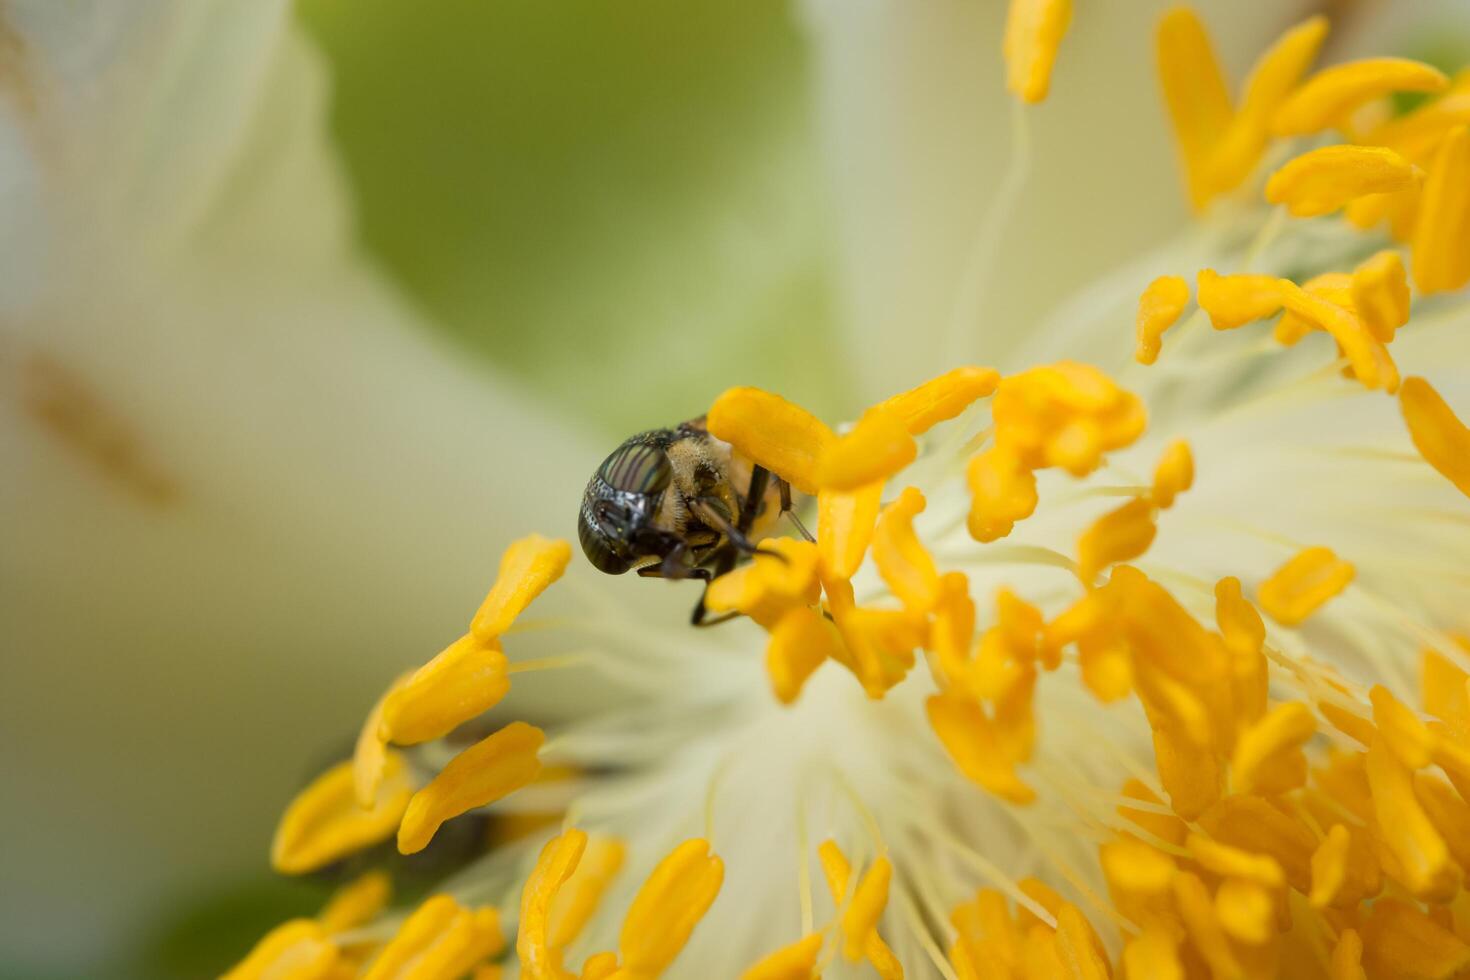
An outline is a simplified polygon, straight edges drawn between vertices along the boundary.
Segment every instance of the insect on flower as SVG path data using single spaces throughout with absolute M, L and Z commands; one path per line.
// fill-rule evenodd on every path
M 791 485 L 710 434 L 702 416 L 671 428 L 648 430 L 628 438 L 603 461 L 585 488 L 579 515 L 578 536 L 585 555 L 594 566 L 607 574 L 621 574 L 635 568 L 640 576 L 673 579 L 696 578 L 708 583 L 758 551 L 757 542 L 772 531 L 781 515 L 788 515 L 805 537 L 810 538 L 793 511 Z M 691 616 L 694 625 L 706 624 L 706 608 L 702 597 Z

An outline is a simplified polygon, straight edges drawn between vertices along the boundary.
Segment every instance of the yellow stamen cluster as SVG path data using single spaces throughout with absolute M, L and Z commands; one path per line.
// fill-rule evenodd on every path
M 853 671 L 871 698 L 880 698 L 914 666 L 916 649 L 927 645 L 928 620 L 939 600 L 938 574 L 911 523 L 926 507 L 922 494 L 910 487 L 885 509 L 880 505 L 886 480 L 917 458 L 916 438 L 996 391 L 1001 376 L 987 367 L 957 368 L 871 407 L 847 435 L 838 436 L 815 417 L 781 397 L 752 388 L 734 388 L 719 396 L 706 418 L 711 432 L 763 467 L 818 497 L 818 542 L 778 540 L 762 546 L 776 555 L 757 555 L 751 563 L 712 582 L 705 600 L 710 610 L 743 612 L 771 632 L 766 661 L 775 694 L 784 703 L 794 702 L 807 678 L 829 658 Z M 849 581 L 870 549 L 880 572 L 903 603 L 902 610 L 858 606 Z

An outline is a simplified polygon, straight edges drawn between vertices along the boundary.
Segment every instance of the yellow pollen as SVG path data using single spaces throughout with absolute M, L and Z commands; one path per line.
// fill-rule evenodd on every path
M 876 482 L 849 492 L 822 490 L 818 496 L 818 548 L 823 576 L 835 579 L 850 579 L 860 567 L 872 538 L 881 503 L 883 481 Z
M 564 882 L 551 907 L 549 922 L 549 943 L 552 948 L 563 949 L 575 941 L 595 912 L 606 890 L 623 865 L 627 846 L 619 839 L 597 836 L 588 841 L 571 877 Z
M 1271 119 L 1311 66 L 1328 31 L 1328 19 L 1318 14 L 1287 30 L 1255 63 L 1244 85 L 1239 108 L 1210 160 L 1210 182 L 1222 191 L 1236 188 L 1251 175 L 1264 152 L 1268 141 Z
M 464 722 L 481 714 L 499 702 L 510 689 L 506 658 L 495 638 L 485 640 L 473 633 L 467 633 L 415 672 L 407 681 L 390 692 L 384 701 L 378 735 L 385 741 L 403 745 L 415 744 L 442 737 Z
M 1016 453 L 998 446 L 974 455 L 967 467 L 967 480 L 972 496 L 972 504 L 968 519 L 968 531 L 978 542 L 987 543 L 1008 535 L 1013 530 L 1015 522 L 1030 516 L 1035 511 L 1038 501 L 1034 472 L 1022 465 Z
M 1414 377 L 1406 380 L 1400 393 L 1400 407 L 1414 445 L 1426 462 L 1452 482 L 1464 494 L 1470 498 L 1470 429 L 1465 426 L 1434 388 L 1425 379 Z
M 355 794 L 359 807 L 370 808 L 381 783 L 386 761 L 386 743 L 381 734 L 383 707 L 389 696 L 408 682 L 412 675 L 405 674 L 398 677 L 370 711 L 360 731 L 354 748 L 353 765 Z
M 1225 977 L 1242 976 L 1242 971 L 1217 916 L 1206 887 L 1199 877 L 1191 873 L 1181 873 L 1173 880 L 1174 891 L 1180 917 L 1190 940 L 1215 976 Z
M 1166 509 L 1172 506 L 1178 494 L 1191 489 L 1194 479 L 1194 462 L 1192 452 L 1186 440 L 1176 440 L 1167 447 L 1155 469 L 1150 494 L 1153 503 L 1160 508 Z
M 1142 555 L 1152 542 L 1157 532 L 1156 509 L 1152 501 L 1146 497 L 1139 497 L 1104 515 L 1092 524 L 1081 536 L 1078 543 L 1078 576 L 1085 586 L 1091 587 L 1102 570 L 1109 565 L 1134 559 Z
M 326 771 L 299 794 L 286 809 L 278 825 L 272 845 L 271 862 L 276 871 L 286 874 L 300 874 L 315 870 L 347 855 L 382 841 L 391 835 L 408 805 L 412 790 L 402 755 L 389 751 L 386 756 L 382 779 L 371 808 L 361 808 L 356 798 L 352 762 L 343 762 Z
M 522 970 L 529 980 L 562 980 L 570 976 L 559 964 L 561 944 L 553 942 L 552 910 L 561 890 L 577 870 L 588 843 L 587 833 L 575 828 L 570 828 L 544 845 L 533 868 L 522 889 L 516 951 Z
M 925 709 L 931 726 L 961 772 L 986 790 L 1005 800 L 1022 804 L 1035 800 L 1035 791 L 1017 776 L 1013 764 L 1000 749 L 996 726 L 975 701 L 957 694 L 943 693 L 928 697 Z
M 909 465 L 917 457 L 917 444 L 900 419 L 880 408 L 870 409 L 862 415 L 851 431 L 832 442 L 817 461 L 817 481 L 823 490 L 854 491 L 874 482 L 886 479 Z
M 363 980 L 454 980 L 470 972 L 479 963 L 505 948 L 498 913 L 490 907 L 472 909 L 461 906 L 449 895 L 439 894 L 425 901 L 403 924 L 396 935 L 369 966 L 363 976 Z
M 903 393 L 891 397 L 875 407 L 902 421 L 909 433 L 916 436 L 925 433 L 935 424 L 955 418 L 978 399 L 991 396 L 1002 378 L 998 372 L 988 367 L 967 366 L 953 369 Z
M 1437 923 L 1417 907 L 1396 898 L 1383 898 L 1373 904 L 1361 926 L 1363 966 L 1368 977 L 1417 977 L 1450 978 L 1462 975 L 1470 966 L 1470 944 L 1450 930 Z
M 1355 377 L 1368 388 L 1396 392 L 1399 385 L 1398 369 L 1387 349 L 1352 311 L 1304 290 L 1288 280 L 1279 281 L 1283 302 L 1289 310 L 1332 335 L 1347 357 Z
M 1232 787 L 1238 792 L 1270 795 L 1281 794 L 1305 784 L 1307 777 L 1307 763 L 1301 747 L 1316 733 L 1316 721 L 1309 708 L 1300 702 L 1289 702 L 1278 705 L 1240 733 L 1231 762 Z
M 1332 950 L 1330 961 L 1330 980 L 1367 980 L 1367 975 L 1362 966 L 1363 945 L 1361 937 L 1356 930 L 1349 928 L 1341 932 Z
M 376 870 L 365 873 L 337 890 L 317 918 L 325 932 L 331 934 L 345 931 L 367 923 L 386 907 L 392 895 L 391 879 L 386 872 Z
M 845 910 L 841 922 L 844 935 L 844 954 L 851 962 L 866 958 L 884 980 L 901 980 L 903 972 L 891 950 L 876 930 L 876 923 L 886 904 L 888 885 L 891 875 L 891 866 L 886 857 L 880 857 L 864 876 L 853 893 L 849 894 L 852 872 L 850 863 L 835 841 L 828 839 L 817 848 L 824 877 L 834 905 Z
M 309 919 L 295 919 L 278 926 L 260 940 L 243 961 L 222 976 L 221 980 L 277 980 L 284 977 L 290 980 L 322 980 L 331 976 L 338 962 L 338 948 L 327 939 L 323 925 Z
M 1375 685 L 1369 692 L 1374 721 L 1387 746 L 1405 767 L 1415 770 L 1421 769 L 1431 764 L 1435 739 L 1423 721 L 1411 710 L 1381 685 Z
M 1317 546 L 1304 549 L 1279 568 L 1259 586 L 1258 595 L 1259 603 L 1273 619 L 1285 626 L 1297 626 L 1329 600 L 1341 592 L 1354 579 L 1355 569 L 1351 564 L 1341 561 L 1329 548 Z
M 1258 883 L 1243 879 L 1229 878 L 1218 886 L 1215 898 L 1216 913 L 1222 928 L 1233 939 L 1250 946 L 1263 946 L 1275 935 L 1275 903 L 1272 893 Z
M 518 616 L 547 588 L 562 576 L 571 558 L 571 550 L 568 541 L 550 539 L 533 534 L 513 542 L 502 555 L 497 579 L 472 620 L 471 633 L 485 641 L 491 641 L 504 634 Z
M 939 599 L 939 574 L 932 558 L 914 531 L 912 520 L 926 508 L 925 497 L 916 488 L 906 487 L 894 502 L 884 508 L 878 520 L 872 546 L 874 561 L 883 579 L 908 609 L 922 613 L 931 611 Z
M 1177 940 L 1170 934 L 1160 929 L 1147 929 L 1126 943 L 1123 956 L 1124 975 L 1128 977 L 1146 977 L 1152 980 L 1185 980 L 1184 970 L 1179 958 Z
M 1408 321 L 1410 312 L 1410 294 L 1405 266 L 1399 252 L 1390 249 L 1381 251 L 1357 266 L 1353 274 L 1351 292 L 1351 305 L 1376 339 L 1385 345 L 1394 339 L 1396 331 Z
M 1336 898 L 1346 879 L 1348 867 L 1348 856 L 1351 837 L 1346 827 L 1341 824 L 1335 824 L 1313 854 L 1311 861 L 1311 890 L 1308 897 L 1312 907 L 1319 909 L 1328 907 Z
M 607 980 L 617 974 L 619 967 L 616 953 L 605 951 L 590 956 L 584 964 L 581 980 Z
M 716 399 L 707 416 L 708 429 L 715 437 L 731 444 L 736 451 L 766 468 L 802 492 L 814 495 L 819 489 L 818 464 L 837 438 L 830 428 L 810 413 L 781 397 L 752 387 L 738 387 L 727 390 Z
M 1428 294 L 1460 288 L 1470 281 L 1470 127 L 1461 125 L 1453 129 L 1440 145 L 1429 166 L 1412 238 L 1413 272 L 1415 284 L 1421 293 Z
M 1448 78 L 1440 71 L 1420 62 L 1399 58 L 1371 58 L 1338 65 L 1317 72 L 1296 90 L 1276 112 L 1272 120 L 1272 134 L 1279 136 L 1307 134 L 1342 125 L 1353 110 L 1374 99 L 1396 92 L 1438 92 L 1448 86 Z
M 801 606 L 790 610 L 783 616 L 772 631 L 767 648 L 767 669 L 774 694 L 783 705 L 794 703 L 807 679 L 827 659 L 841 659 L 844 653 L 842 639 L 835 625 L 811 607 Z
M 1366 772 L 1378 828 L 1385 847 L 1401 865 L 1403 883 L 1418 898 L 1425 901 L 1443 902 L 1453 897 L 1462 885 L 1462 871 L 1454 862 L 1446 843 L 1414 795 L 1412 772 L 1400 762 L 1381 737 L 1374 741 L 1367 754 Z
M 1110 980 L 1111 973 L 1105 957 L 1089 923 L 1076 907 L 1068 903 L 1062 905 L 1056 914 L 1057 926 L 1055 937 L 1055 946 L 1066 977 L 1070 980 Z
M 1140 296 L 1136 322 L 1137 344 L 1135 355 L 1136 360 L 1145 365 L 1154 364 L 1160 352 L 1163 334 L 1175 323 L 1190 300 L 1190 292 L 1187 282 L 1179 276 L 1165 275 L 1154 279 Z
M 764 543 L 762 549 L 777 554 L 757 554 L 753 561 L 722 576 L 712 582 L 705 598 L 707 608 L 714 612 L 738 611 L 747 615 L 768 630 L 773 630 L 785 614 L 794 608 L 802 608 L 817 603 L 820 589 L 818 574 L 818 548 L 812 543 L 781 537 Z
M 1268 855 L 1256 854 L 1215 841 L 1197 834 L 1192 834 L 1187 838 L 1186 846 L 1190 854 L 1201 868 L 1222 877 L 1250 881 L 1268 888 L 1279 888 L 1285 885 L 1285 876 L 1279 863 Z
M 741 974 L 741 980 L 815 980 L 817 960 L 823 946 L 823 935 L 815 932 L 770 954 Z
M 1033 104 L 1042 101 L 1048 94 L 1051 75 L 1059 47 L 1071 22 L 1072 14 L 1072 0 L 1010 0 L 1003 41 L 1003 54 L 1007 71 L 1007 88 L 1024 103 Z
M 1184 167 L 1189 198 L 1195 210 L 1202 210 L 1217 192 L 1212 173 L 1213 157 L 1232 120 L 1233 111 L 1225 80 L 1205 28 L 1192 8 L 1181 6 L 1170 9 L 1160 20 L 1156 34 L 1157 69 L 1164 97 Z
M 544 742 L 544 735 L 540 729 L 522 722 L 514 722 L 457 754 L 427 786 L 415 793 L 404 814 L 398 833 L 398 848 L 401 853 L 411 854 L 424 849 L 442 823 L 475 808 L 489 804 L 528 784 L 539 774 L 541 766 L 537 753 Z
M 1234 329 L 1254 321 L 1274 316 L 1283 306 L 1280 280 L 1272 276 L 1256 274 L 1221 275 L 1210 269 L 1203 269 L 1198 276 L 1198 304 L 1209 316 L 1213 327 L 1218 330 Z
M 1396 193 L 1410 188 L 1422 179 L 1423 172 L 1387 147 L 1335 145 L 1315 149 L 1293 159 L 1272 174 L 1265 186 L 1266 201 L 1273 204 L 1285 204 L 1292 215 L 1298 217 L 1319 216 L 1340 209 L 1351 201 L 1368 195 Z
M 622 969 L 636 977 L 657 977 L 669 966 L 683 948 L 693 930 L 718 895 L 724 877 L 724 867 L 720 857 L 710 854 L 708 841 L 695 838 L 681 844 L 656 867 L 638 893 L 629 910 L 620 935 Z

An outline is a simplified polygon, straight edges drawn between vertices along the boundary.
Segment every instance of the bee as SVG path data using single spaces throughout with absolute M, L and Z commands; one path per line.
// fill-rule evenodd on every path
M 579 514 L 578 535 L 584 553 L 593 566 L 608 574 L 622 574 L 634 568 L 643 577 L 702 580 L 707 584 L 759 551 L 758 542 L 771 533 L 781 516 L 787 514 L 804 537 L 811 538 L 793 511 L 790 485 L 707 432 L 703 415 L 673 428 L 648 430 L 628 438 L 602 462 L 585 489 Z M 703 594 L 690 619 L 696 625 L 708 625 Z

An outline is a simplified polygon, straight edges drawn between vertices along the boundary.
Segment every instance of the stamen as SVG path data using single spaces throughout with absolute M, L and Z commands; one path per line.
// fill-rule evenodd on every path
M 1265 187 L 1265 199 L 1272 204 L 1285 204 L 1292 215 L 1298 217 L 1318 216 L 1338 210 L 1353 200 L 1369 195 L 1395 193 L 1409 189 L 1423 179 L 1423 172 L 1388 147 L 1335 145 L 1318 148 L 1293 159 L 1270 176 Z
M 1144 291 L 1139 300 L 1136 322 L 1137 342 L 1135 357 L 1140 363 L 1148 365 L 1155 363 L 1161 348 L 1162 336 L 1177 320 L 1191 299 L 1188 284 L 1180 276 L 1166 275 L 1154 279 Z
M 1007 68 L 1007 88 L 1025 103 L 1039 103 L 1048 95 L 1051 74 L 1059 46 L 1070 24 L 1072 13 L 1072 0 L 1011 0 L 1003 40 L 1003 53 Z
M 588 840 L 571 876 L 563 881 L 551 905 L 548 923 L 548 942 L 552 949 L 564 949 L 575 941 L 595 913 L 603 895 L 623 865 L 627 846 L 618 838 L 598 837 Z
M 1412 377 L 1404 382 L 1400 395 L 1400 407 L 1412 440 L 1424 460 L 1448 479 L 1466 496 L 1470 498 L 1470 429 L 1465 426 L 1434 388 L 1424 378 Z
M 568 541 L 548 539 L 536 533 L 513 542 L 502 555 L 497 579 L 472 621 L 471 632 L 485 642 L 493 641 L 505 632 L 520 614 L 547 588 L 562 576 L 571 558 L 571 550 Z
M 1198 304 L 1209 316 L 1213 327 L 1217 330 L 1233 329 L 1254 321 L 1274 316 L 1282 307 L 1281 280 L 1273 276 L 1249 273 L 1221 275 L 1209 268 L 1198 273 Z
M 384 704 L 391 695 L 405 685 L 413 675 L 404 673 L 398 677 L 371 709 L 361 729 L 355 746 L 353 760 L 354 783 L 357 802 L 363 808 L 370 808 L 381 783 L 386 761 L 386 743 L 381 733 Z
M 384 701 L 379 736 L 382 740 L 402 745 L 410 745 L 442 737 L 464 722 L 481 714 L 499 702 L 509 690 L 506 657 L 495 639 L 484 640 L 474 633 L 468 633 L 415 672 L 405 683 L 391 691 Z
M 327 976 L 338 960 L 338 948 L 325 936 L 326 930 L 320 923 L 304 918 L 289 921 L 275 928 L 260 940 L 243 961 L 222 976 L 221 980 L 270 980 L 282 976 L 314 978 Z
M 1189 443 L 1181 439 L 1169 444 L 1156 467 L 1150 491 L 1151 499 L 1156 506 L 1163 509 L 1171 507 L 1178 494 L 1191 489 L 1194 479 L 1194 462 Z
M 876 407 L 902 421 L 909 433 L 916 436 L 925 433 L 937 423 L 955 418 L 978 399 L 990 396 L 995 390 L 1001 379 L 1000 373 L 989 367 L 966 366 L 953 369 L 906 392 L 893 396 Z
M 1317 72 L 1295 91 L 1277 111 L 1272 119 L 1272 132 L 1278 136 L 1307 134 L 1344 124 L 1351 111 L 1372 100 L 1396 92 L 1438 92 L 1447 87 L 1450 81 L 1442 72 L 1424 63 L 1402 58 L 1371 58 L 1340 64 Z
M 656 977 L 663 972 L 683 948 L 693 930 L 715 899 L 723 882 L 724 867 L 720 857 L 710 854 L 708 841 L 695 838 L 681 844 L 655 868 L 636 896 L 628 912 L 620 937 L 622 968 L 635 975 Z
M 475 808 L 486 805 L 530 783 L 542 768 L 537 754 L 544 741 L 544 732 L 523 722 L 513 722 L 458 754 L 427 786 L 415 793 L 407 808 L 398 831 L 398 850 L 404 854 L 416 853 L 428 844 L 442 823 Z
M 939 574 L 932 558 L 915 533 L 912 521 L 926 506 L 925 496 L 913 487 L 906 487 L 896 500 L 885 508 L 878 519 L 873 544 L 873 557 L 879 573 L 892 591 L 910 611 L 929 613 L 938 602 L 940 590 Z
M 588 837 L 584 831 L 572 828 L 545 843 L 522 891 L 516 951 L 522 969 L 530 980 L 559 980 L 566 975 L 559 965 L 561 945 L 552 941 L 551 911 L 564 884 L 573 876 L 586 849 Z
M 736 387 L 728 390 L 717 398 L 706 417 L 710 433 L 733 446 L 736 451 L 766 468 L 802 492 L 815 495 L 819 487 L 817 464 L 838 438 L 830 428 L 810 413 L 781 397 L 753 387 Z
M 1451 856 L 1448 847 L 1416 798 L 1410 770 L 1401 763 L 1380 736 L 1367 752 L 1366 772 L 1378 828 L 1385 846 L 1402 866 L 1402 882 L 1420 901 L 1447 902 L 1462 886 L 1462 872 Z
M 428 899 L 403 923 L 398 932 L 363 974 L 363 980 L 395 980 L 412 970 L 412 976 L 426 980 L 453 980 L 468 973 L 481 961 L 499 952 L 505 946 L 498 914 L 492 907 L 472 909 L 462 907 L 449 895 L 441 894 Z
M 917 444 L 900 419 L 880 407 L 867 410 L 850 431 L 839 438 L 828 447 L 818 461 L 817 478 L 823 490 L 855 491 L 871 483 L 884 480 L 908 466 L 917 456 Z
M 842 639 L 835 625 L 811 607 L 801 606 L 787 612 L 772 631 L 768 645 L 766 663 L 773 691 L 782 704 L 793 704 L 807 679 L 827 659 L 841 659 L 844 654 Z
M 1304 549 L 1278 569 L 1259 586 L 1258 600 L 1269 615 L 1284 626 L 1297 626 L 1329 600 L 1340 593 L 1355 578 L 1354 566 L 1339 559 L 1329 548 L 1317 546 Z
M 1231 763 L 1232 786 L 1237 792 L 1267 795 L 1282 794 L 1305 784 L 1307 779 L 1307 762 L 1301 747 L 1316 733 L 1316 722 L 1309 708 L 1300 702 L 1287 702 L 1277 706 L 1242 731 L 1236 743 Z
M 850 492 L 823 490 L 818 494 L 818 547 L 823 575 L 828 578 L 846 580 L 851 578 L 860 567 L 872 538 L 881 502 L 883 481 L 875 482 Z
M 316 919 L 327 934 L 341 933 L 369 922 L 387 906 L 392 894 L 391 879 L 385 871 L 375 870 L 363 874 L 337 890 Z
M 1379 252 L 1356 267 L 1353 275 L 1351 305 L 1377 340 L 1386 344 L 1394 339 L 1396 331 L 1408 321 L 1410 310 L 1410 293 L 1407 281 L 1407 273 L 1399 252 L 1390 249 Z
M 1157 71 L 1184 167 L 1190 201 L 1196 210 L 1202 210 L 1216 192 L 1211 165 L 1211 160 L 1232 119 L 1233 111 L 1225 81 L 1206 30 L 1192 9 L 1182 6 L 1169 10 L 1159 21 L 1156 36 Z
M 342 857 L 377 843 L 392 835 L 408 805 L 412 790 L 403 756 L 390 750 L 386 755 L 381 782 L 370 808 L 360 808 L 356 797 L 353 765 L 350 761 L 337 764 L 317 778 L 292 801 L 281 818 L 272 845 L 271 863 L 274 869 L 283 874 L 302 874 L 324 866 Z
M 825 937 L 819 933 L 812 933 L 770 954 L 741 974 L 741 980 L 813 980 L 818 959 Z

